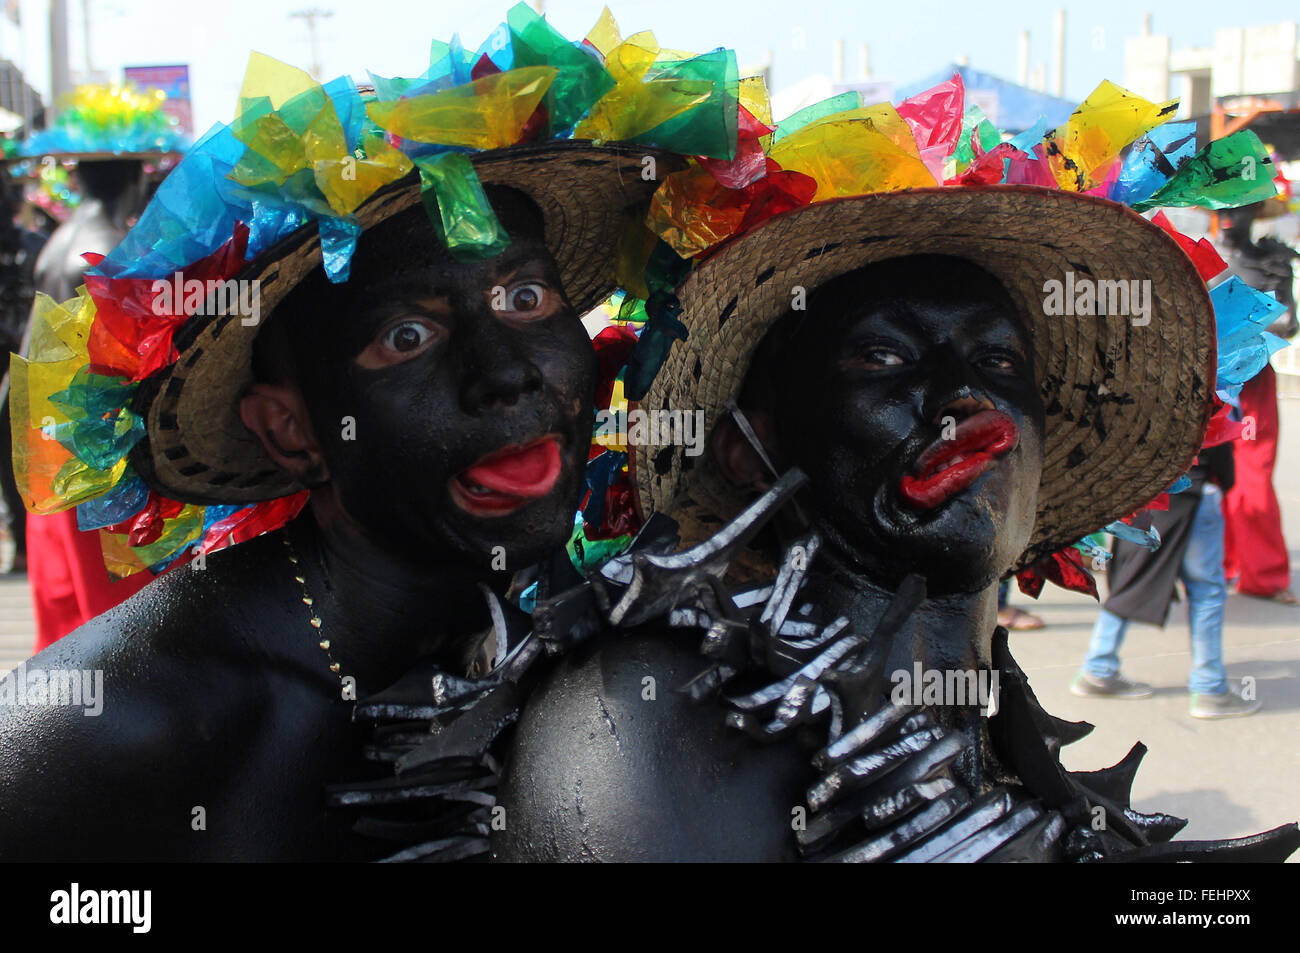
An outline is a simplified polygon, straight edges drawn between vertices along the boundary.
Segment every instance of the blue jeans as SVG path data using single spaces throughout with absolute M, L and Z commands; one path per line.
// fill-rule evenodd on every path
M 1201 500 L 1194 514 L 1190 538 L 1179 568 L 1179 576 L 1187 591 L 1192 662 L 1188 683 L 1189 692 L 1219 694 L 1229 690 L 1222 658 L 1222 634 L 1227 591 L 1223 572 L 1223 546 L 1224 524 L 1221 507 L 1222 494 L 1216 486 L 1207 483 Z M 1116 675 L 1120 669 L 1119 648 L 1127 631 L 1128 621 L 1103 609 L 1095 625 L 1083 671 L 1101 680 Z

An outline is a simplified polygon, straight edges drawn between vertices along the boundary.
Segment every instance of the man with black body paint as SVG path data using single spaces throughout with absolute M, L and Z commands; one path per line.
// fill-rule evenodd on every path
M 587 455 L 596 379 L 595 355 L 541 238 L 541 216 L 519 192 L 489 193 L 513 243 L 499 256 L 466 264 L 450 257 L 418 204 L 362 235 L 347 285 L 329 285 L 317 269 L 280 307 L 257 341 L 256 382 L 241 399 L 240 416 L 276 464 L 313 490 L 307 509 L 285 529 L 206 557 L 203 569 L 180 567 L 33 659 L 38 667 L 104 671 L 103 715 L 86 719 L 78 708 L 0 708 L 0 860 L 304 860 L 376 858 L 385 848 L 350 832 L 351 819 L 324 808 L 325 783 L 366 774 L 359 756 L 363 738 L 341 684 L 346 675 L 361 697 L 393 682 L 418 658 L 430 658 L 450 672 L 467 673 L 490 621 L 480 585 L 503 593 L 510 575 L 563 544 L 571 530 Z M 492 569 L 494 547 L 504 547 L 507 572 Z M 344 438 L 343 416 L 355 418 L 355 439 Z
M 933 582 L 928 599 L 895 638 L 886 668 L 981 669 L 990 667 L 999 573 L 1026 547 L 1033 527 L 1042 450 L 1043 405 L 1033 381 L 1028 336 L 1000 284 L 972 265 L 918 257 L 853 272 L 813 292 L 806 312 L 793 312 L 770 332 L 751 366 L 740 404 L 779 472 L 798 464 L 811 481 L 801 498 L 827 543 L 805 592 L 827 617 L 848 616 L 858 631 L 869 631 L 908 572 L 923 571 Z M 807 784 L 809 751 L 791 742 L 762 747 L 724 726 L 723 712 L 713 701 L 697 705 L 670 690 L 698 674 L 701 662 L 690 641 L 668 631 L 608 641 L 573 666 L 564 666 L 526 708 L 501 801 L 514 822 L 499 838 L 503 859 L 572 859 L 585 850 L 605 859 L 794 860 L 790 813 Z M 920 456 L 939 444 L 945 417 L 955 418 L 958 433 L 984 424 L 1013 439 L 966 487 L 948 487 L 926 512 L 907 506 L 899 483 Z M 965 734 L 969 753 L 958 765 L 964 781 L 978 794 L 1009 776 L 989 743 L 987 723 L 975 705 L 940 709 L 945 725 Z M 737 487 L 759 493 L 772 483 L 770 472 L 733 422 L 715 428 L 710 449 L 722 473 Z M 608 731 L 567 741 L 566 726 L 585 721 L 594 698 L 614 715 Z M 580 778 L 584 824 L 561 826 L 549 804 L 564 805 Z M 651 703 L 639 699 L 641 676 L 665 687 Z M 679 750 L 657 763 L 655 755 L 673 738 L 683 739 Z
M 1142 746 L 1113 769 L 1071 777 L 1058 762 L 1058 747 L 1091 729 L 1051 718 L 1038 704 L 996 624 L 998 580 L 1030 548 L 1040 513 L 1039 487 L 1045 466 L 1045 403 L 1035 376 L 1033 338 L 1021 312 L 997 277 L 964 258 L 917 254 L 850 270 L 810 293 L 806 312 L 791 312 L 771 327 L 750 364 L 738 402 L 772 467 L 730 416 L 713 426 L 710 463 L 738 495 L 751 499 L 794 466 L 809 477 L 797 505 L 775 512 L 766 551 L 779 552 L 815 531 L 822 545 L 786 618 L 805 626 L 870 636 L 885 617 L 895 616 L 875 675 L 853 683 L 821 676 L 802 691 L 793 674 L 807 659 L 751 622 L 734 641 L 751 645 L 749 668 L 738 662 L 715 628 L 652 622 L 602 638 L 551 668 L 523 710 L 498 798 L 511 823 L 493 837 L 494 857 L 506 860 L 786 861 L 800 859 L 1061 861 L 1144 849 L 1150 859 L 1284 859 L 1300 842 L 1295 824 L 1239 841 L 1165 843 L 1185 822 L 1167 815 L 1133 813 L 1127 792 Z M 880 675 L 920 668 L 1001 675 L 1002 696 L 993 712 L 970 700 L 909 711 L 888 704 Z M 843 734 L 826 739 L 825 719 L 795 718 L 793 731 L 769 736 L 783 716 L 748 714 L 768 681 L 793 709 L 815 702 L 812 684 L 839 694 Z M 720 691 L 692 701 L 686 686 L 716 674 L 720 659 L 741 672 Z M 728 610 L 684 584 L 674 605 L 718 621 Z

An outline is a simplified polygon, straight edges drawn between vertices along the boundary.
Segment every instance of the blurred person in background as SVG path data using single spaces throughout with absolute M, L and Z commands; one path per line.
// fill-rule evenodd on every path
M 22 347 L 34 295 L 34 264 L 48 235 L 22 226 L 18 219 L 22 187 L 5 173 L 0 183 L 0 343 L 13 352 Z M 22 571 L 26 566 L 25 510 L 15 484 L 12 467 L 0 467 L 0 573 Z M 9 459 L 12 455 L 8 392 L 8 363 L 0 374 L 0 447 Z
M 1192 663 L 1188 681 L 1191 717 L 1213 719 L 1253 714 L 1259 707 L 1258 700 L 1244 698 L 1230 688 L 1222 657 L 1222 637 L 1227 592 L 1223 564 L 1224 522 L 1221 497 L 1234 483 L 1233 444 L 1227 443 L 1203 450 L 1188 475 L 1193 486 L 1169 497 L 1169 509 L 1150 513 L 1150 522 L 1162 540 L 1155 551 L 1116 538 L 1107 577 L 1109 594 L 1095 625 L 1087 656 L 1070 689 L 1077 696 L 1135 699 L 1153 695 L 1152 686 L 1121 677 L 1119 651 L 1130 622 L 1136 621 L 1164 627 L 1174 598 L 1176 581 L 1182 580 L 1187 595 Z
M 37 628 L 35 653 L 134 594 L 151 580 L 147 573 L 113 582 L 106 571 L 98 531 L 80 532 L 74 509 L 49 515 L 29 514 L 26 519 L 28 571 Z M 146 202 L 145 165 L 141 159 L 121 158 L 104 160 L 81 160 L 76 169 L 83 199 L 66 222 L 54 231 L 35 262 L 35 289 L 61 302 L 74 296 L 87 266 L 84 253 L 106 254 L 118 244 Z
M 1240 394 L 1240 414 L 1247 427 L 1235 443 L 1236 483 L 1225 497 L 1225 571 L 1239 593 L 1294 606 L 1298 601 L 1290 586 L 1290 559 L 1282 529 L 1280 508 L 1273 481 L 1279 431 L 1276 372 L 1266 363 L 1262 371 L 1245 385 Z M 1286 339 L 1295 337 L 1297 330 L 1292 264 L 1298 253 L 1288 245 L 1268 237 L 1253 242 L 1250 229 L 1265 207 L 1278 202 L 1271 200 L 1220 212 L 1222 250 L 1232 272 L 1252 286 L 1272 293 L 1288 309 L 1268 330 Z
M 1039 617 L 1022 609 L 1009 605 L 1010 579 L 1005 579 L 1000 583 L 998 591 L 998 607 L 997 624 L 1009 630 L 1018 631 L 1038 630 L 1045 627 L 1044 621 Z

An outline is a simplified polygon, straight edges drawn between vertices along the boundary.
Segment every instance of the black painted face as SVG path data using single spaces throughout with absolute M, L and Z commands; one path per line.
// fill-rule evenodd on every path
M 459 263 L 443 248 L 421 208 L 415 208 L 362 235 L 349 283 L 312 295 L 319 305 L 314 324 L 294 314 L 305 359 L 297 362 L 315 429 L 344 509 L 370 536 L 390 550 L 426 560 L 469 558 L 481 563 L 503 554 L 511 571 L 535 561 L 567 540 L 582 486 L 593 411 L 598 366 L 589 338 L 564 294 L 554 260 L 540 240 L 540 225 L 527 209 L 498 197 L 494 204 L 513 241 L 499 257 L 479 262 Z
M 780 361 L 764 360 L 771 378 L 778 442 L 785 458 L 810 474 L 812 488 L 807 497 L 827 535 L 879 581 L 891 586 L 912 570 L 926 575 L 931 592 L 970 592 L 986 587 L 1012 566 L 1032 537 L 1043 458 L 1044 409 L 1033 375 L 1031 343 L 1011 300 L 996 279 L 967 261 L 943 256 L 916 256 L 876 264 L 828 283 L 809 299 L 807 314 L 791 314 L 764 350 L 786 338 Z

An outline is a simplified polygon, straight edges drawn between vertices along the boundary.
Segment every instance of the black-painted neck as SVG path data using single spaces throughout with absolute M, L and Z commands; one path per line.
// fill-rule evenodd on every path
M 379 546 L 327 501 L 317 501 L 315 492 L 311 506 L 287 528 L 302 565 L 309 590 L 316 603 L 332 653 L 344 672 L 357 678 L 359 692 L 368 693 L 384 688 L 401 676 L 417 659 L 430 658 L 451 674 L 464 675 L 480 642 L 491 624 L 482 584 L 501 594 L 509 581 L 505 573 L 495 573 L 465 564 L 416 564 Z

